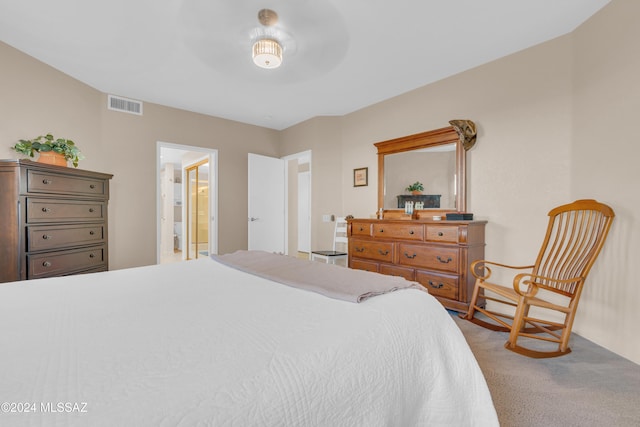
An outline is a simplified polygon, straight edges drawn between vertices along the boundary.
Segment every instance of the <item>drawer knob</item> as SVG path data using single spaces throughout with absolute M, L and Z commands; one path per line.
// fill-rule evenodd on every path
M 42 209 L 42 213 L 43 212 L 47 213 L 51 211 L 51 209 L 47 207 L 43 207 Z
M 363 231 L 365 229 L 361 226 L 359 230 L 359 231 Z
M 432 288 L 436 289 L 440 289 L 444 286 L 443 283 L 441 283 L 435 284 L 433 281 L 429 280 L 428 283 Z
M 439 256 L 437 256 L 437 260 L 442 263 L 448 263 L 452 261 L 452 259 L 453 258 L 449 257 L 445 260 L 444 260 Z
M 385 232 L 383 231 L 385 230 L 381 228 L 379 231 L 381 233 Z
M 365 251 L 365 248 L 363 247 L 360 248 L 358 247 L 353 248 L 356 250 L 354 251 L 361 253 Z
M 89 256 L 90 258 L 94 258 L 95 256 L 95 254 L 94 253 L 90 253 Z
M 378 251 L 380 255 L 381 255 L 385 256 L 389 254 L 389 250 L 385 250 L 385 251 L 379 249 Z
M 92 230 L 90 230 L 89 233 L 90 235 L 94 235 L 96 233 Z
M 43 184 L 47 185 L 52 183 L 52 181 L 48 179 L 43 179 Z
M 409 259 L 413 259 L 418 255 L 416 254 L 410 255 L 406 252 L 405 251 L 404 256 Z
M 92 213 L 94 212 L 94 209 L 93 208 L 89 208 L 89 212 Z
M 95 189 L 96 185 L 95 187 L 95 184 L 90 184 L 90 189 Z
M 409 233 L 411 235 L 415 234 L 414 233 L 414 230 L 410 230 Z
M 49 267 L 51 266 L 51 262 L 47 261 L 45 261 L 41 264 L 45 267 Z
M 42 237 L 43 240 L 47 240 L 51 238 L 51 236 L 49 235 L 44 234 Z
M 444 235 L 443 232 L 438 232 L 438 236 L 442 237 Z

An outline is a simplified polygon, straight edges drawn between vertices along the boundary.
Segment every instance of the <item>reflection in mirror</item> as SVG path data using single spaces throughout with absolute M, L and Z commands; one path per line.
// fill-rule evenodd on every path
M 412 151 L 389 154 L 384 157 L 384 209 L 404 209 L 404 204 L 407 200 L 422 201 L 427 209 L 439 209 L 456 210 L 456 143 L 449 144 L 436 146 Z M 421 196 L 412 196 L 410 192 L 405 189 L 416 181 L 423 183 L 424 189 Z

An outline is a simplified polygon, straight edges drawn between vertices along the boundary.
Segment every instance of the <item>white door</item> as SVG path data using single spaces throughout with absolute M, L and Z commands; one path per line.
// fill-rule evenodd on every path
M 298 251 L 309 253 L 310 251 L 310 202 L 309 198 L 310 194 L 310 173 L 307 171 L 298 173 Z
M 248 249 L 265 251 L 284 254 L 285 250 L 285 196 L 284 192 L 285 186 L 284 160 L 248 153 Z

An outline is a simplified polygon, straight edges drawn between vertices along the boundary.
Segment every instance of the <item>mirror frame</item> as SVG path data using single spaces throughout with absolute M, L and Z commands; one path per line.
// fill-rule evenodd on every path
M 438 146 L 452 143 L 456 143 L 456 171 L 458 178 L 456 184 L 456 209 L 427 209 L 423 211 L 434 211 L 443 213 L 450 212 L 466 212 L 466 152 L 476 144 L 476 127 L 473 121 L 467 120 L 450 120 L 451 126 L 434 130 L 402 137 L 380 142 L 373 144 L 377 147 L 378 163 L 378 212 L 381 208 L 385 213 L 404 212 L 399 209 L 384 209 L 384 186 L 385 182 L 384 167 L 385 155 Z

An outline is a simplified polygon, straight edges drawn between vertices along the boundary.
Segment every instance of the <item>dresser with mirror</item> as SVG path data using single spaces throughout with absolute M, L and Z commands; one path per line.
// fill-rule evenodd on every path
M 452 120 L 448 127 L 376 143 L 378 158 L 378 218 L 353 218 L 348 223 L 349 246 L 349 267 L 403 277 L 421 284 L 448 309 L 466 312 L 474 285 L 474 279 L 470 272 L 470 266 L 473 261 L 484 258 L 486 221 L 447 219 L 447 214 L 461 217 L 466 211 L 466 152 L 475 145 L 476 135 L 475 123 L 467 120 Z M 424 209 L 408 210 L 398 201 L 419 200 L 438 200 L 439 207 L 425 205 Z M 405 188 L 413 182 L 423 182 L 425 199 L 406 194 Z

